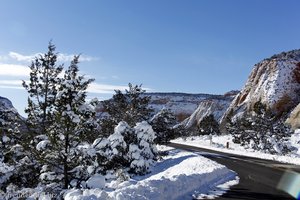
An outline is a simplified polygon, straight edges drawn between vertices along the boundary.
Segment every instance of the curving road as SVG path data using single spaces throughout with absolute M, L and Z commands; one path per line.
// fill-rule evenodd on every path
M 256 200 L 260 199 L 267 200 L 271 199 L 274 200 L 291 200 L 295 198 L 284 192 L 280 190 L 276 189 L 278 183 L 286 170 L 291 170 L 295 172 L 300 172 L 300 166 L 297 165 L 285 164 L 274 161 L 266 160 L 244 156 L 235 155 L 191 146 L 172 143 L 168 145 L 175 148 L 186 150 L 189 151 L 198 152 L 205 157 L 215 161 L 226 166 L 230 169 L 236 172 L 240 178 L 239 184 L 231 187 L 229 191 L 223 195 L 217 198 L 221 200 L 237 199 L 244 200 Z

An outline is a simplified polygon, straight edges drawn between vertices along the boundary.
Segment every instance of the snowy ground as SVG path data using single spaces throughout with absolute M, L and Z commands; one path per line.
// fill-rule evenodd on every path
M 194 153 L 181 151 L 164 147 L 169 153 L 163 160 L 157 163 L 150 174 L 143 176 L 137 176 L 123 182 L 117 181 L 103 182 L 103 179 L 96 177 L 94 183 L 90 184 L 95 188 L 82 190 L 75 189 L 67 191 L 65 194 L 65 200 L 92 199 L 173 199 L 190 199 L 195 198 L 199 199 L 208 198 L 213 198 L 224 193 L 229 187 L 238 183 L 238 178 L 235 173 L 224 166 L 217 163 Z M 97 180 L 99 180 L 98 187 L 97 189 Z
M 212 144 L 209 136 L 196 136 L 185 138 L 181 138 L 170 141 L 173 143 L 183 144 L 210 149 L 213 150 L 225 152 L 240 155 L 265 159 L 274 160 L 281 162 L 295 164 L 300 165 L 300 129 L 295 131 L 295 132 L 292 136 L 290 141 L 292 146 L 296 147 L 299 150 L 286 156 L 277 155 L 273 155 L 265 153 L 251 149 L 247 149 L 241 145 L 233 143 L 231 135 L 213 136 L 212 139 Z M 229 149 L 226 148 L 226 143 L 229 142 Z

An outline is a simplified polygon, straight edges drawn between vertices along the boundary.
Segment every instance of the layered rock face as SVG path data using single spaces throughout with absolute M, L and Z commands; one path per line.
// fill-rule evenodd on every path
M 197 127 L 204 117 L 208 116 L 212 114 L 214 117 L 216 121 L 220 122 L 222 118 L 222 117 L 228 108 L 234 98 L 238 92 L 239 91 L 234 91 L 227 93 L 224 95 L 218 95 L 212 96 L 209 98 L 202 100 L 199 104 L 197 108 L 190 117 L 187 118 L 183 123 L 186 129 L 194 129 Z
M 298 104 L 293 110 L 290 115 L 288 119 L 286 121 L 287 124 L 291 125 L 292 129 L 299 129 L 300 127 L 300 104 Z
M 264 104 L 275 113 L 280 115 L 282 113 L 291 111 L 300 101 L 300 50 L 292 50 L 294 51 L 285 52 L 275 55 L 256 64 L 253 69 L 244 87 L 238 95 L 234 99 L 222 118 L 222 124 L 226 121 L 227 117 L 238 117 L 252 110 L 255 103 L 259 101 Z
M 215 95 L 203 94 L 196 94 L 176 93 L 147 93 L 146 95 L 151 97 L 150 103 L 149 105 L 153 110 L 154 108 L 154 113 L 158 113 L 161 110 L 165 108 L 165 109 L 169 109 L 172 113 L 174 113 L 178 120 L 178 121 L 182 121 L 191 115 L 196 109 L 201 101 L 202 101 L 209 98 Z
M 149 107 L 153 109 L 155 114 L 164 109 L 169 109 L 176 116 L 178 121 L 181 122 L 189 118 L 194 113 L 197 108 L 202 107 L 204 110 L 207 109 L 211 110 L 208 113 L 217 111 L 216 115 L 219 119 L 222 114 L 224 113 L 223 110 L 226 110 L 233 98 L 232 95 L 236 94 L 235 90 L 234 92 L 223 95 L 199 94 L 174 93 L 149 93 L 143 94 L 151 97 L 150 104 L 149 102 Z M 100 104 L 97 109 L 98 115 L 99 117 L 108 115 L 105 112 L 104 108 L 100 102 Z M 197 117 L 192 119 L 199 119 Z M 201 119 L 205 116 L 201 117 Z

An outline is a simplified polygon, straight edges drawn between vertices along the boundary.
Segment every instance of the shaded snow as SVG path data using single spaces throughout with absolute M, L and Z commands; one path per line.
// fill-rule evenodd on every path
M 65 193 L 65 200 L 90 199 L 170 199 L 185 199 L 200 198 L 206 195 L 220 195 L 226 191 L 230 185 L 237 184 L 236 173 L 217 163 L 194 153 L 181 151 L 167 148 L 162 149 L 169 151 L 169 155 L 164 157 L 164 160 L 158 162 L 156 166 L 152 168 L 152 172 L 144 176 L 135 176 L 127 181 L 116 183 L 116 181 L 108 182 L 106 184 L 106 188 L 102 190 L 99 188 L 80 190 L 70 190 Z M 97 182 L 93 182 L 93 186 L 97 186 Z M 227 187 L 219 187 L 226 183 Z
M 44 150 L 46 147 L 50 142 L 49 140 L 44 140 L 42 141 L 41 141 L 37 144 L 36 149 L 39 151 Z
M 86 183 L 88 188 L 92 188 L 91 189 L 95 188 L 99 188 L 101 189 L 105 187 L 105 177 L 100 174 L 96 174 L 94 175 L 88 179 Z

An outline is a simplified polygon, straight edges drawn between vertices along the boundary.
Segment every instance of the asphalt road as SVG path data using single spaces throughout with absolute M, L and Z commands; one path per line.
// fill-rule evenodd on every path
M 278 183 L 286 170 L 291 170 L 295 172 L 300 172 L 300 166 L 296 165 L 285 164 L 278 162 L 248 157 L 246 156 L 235 155 L 206 149 L 184 145 L 171 143 L 169 146 L 176 148 L 195 152 L 199 152 L 201 155 L 217 162 L 236 172 L 240 178 L 239 182 L 240 183 L 232 187 L 231 187 L 229 191 L 216 199 L 223 200 L 236 199 L 251 200 L 255 200 L 259 199 L 268 200 L 270 199 L 275 200 L 283 200 L 296 199 L 288 194 L 280 190 L 276 189 Z

